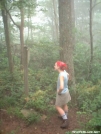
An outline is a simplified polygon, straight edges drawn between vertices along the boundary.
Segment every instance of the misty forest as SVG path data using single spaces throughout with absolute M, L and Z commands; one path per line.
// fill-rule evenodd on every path
M 71 134 L 75 132 L 81 131 L 87 133 L 91 133 L 95 132 L 99 134 L 101 133 L 101 0 L 27 0 L 0 0 L 0 134 Z M 54 69 L 54 63 L 59 60 L 66 63 L 68 67 L 66 71 L 69 73 L 70 77 L 68 84 L 71 97 L 71 101 L 68 103 L 69 109 L 68 113 L 69 125 L 67 129 L 60 129 L 61 120 L 58 119 L 58 114 L 55 108 L 56 90 L 57 81 L 58 73 Z

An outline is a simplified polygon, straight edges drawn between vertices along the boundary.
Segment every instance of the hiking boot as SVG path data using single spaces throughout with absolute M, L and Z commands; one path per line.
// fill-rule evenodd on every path
M 68 128 L 69 123 L 68 120 L 69 119 L 65 119 L 63 122 L 63 123 L 60 127 L 63 129 Z

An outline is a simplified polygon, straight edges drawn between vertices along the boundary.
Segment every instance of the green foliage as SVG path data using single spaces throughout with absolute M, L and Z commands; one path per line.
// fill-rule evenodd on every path
M 0 108 L 5 108 L 9 106 L 12 106 L 16 104 L 16 98 L 12 96 L 11 97 L 9 96 L 5 96 L 4 99 L 0 99 Z
M 15 6 L 17 6 L 19 8 L 29 7 L 29 9 L 33 7 L 35 8 L 36 6 L 36 0 L 32 1 L 34 0 L 30 0 L 28 1 L 25 0 L 21 1 L 13 1 L 12 5 Z
M 38 40 L 38 41 L 33 44 L 31 40 L 27 43 L 30 50 L 30 61 L 29 65 L 31 69 L 38 70 L 36 69 L 40 70 L 38 69 L 51 68 L 51 70 L 54 66 L 54 64 L 58 58 L 59 54 L 58 52 L 59 50 L 59 46 L 56 44 L 55 43 L 53 44 L 51 40 L 45 38 L 44 40 L 44 38 L 39 41 L 39 37 Z
M 26 107 L 29 108 L 34 108 L 38 110 L 40 109 L 43 110 L 45 109 L 45 104 L 44 106 L 45 101 L 44 97 L 45 95 L 44 91 L 38 90 L 40 91 L 38 91 L 33 95 L 31 95 L 30 99 L 29 97 L 27 104 L 26 102 Z
M 65 134 L 72 134 L 72 132 L 65 132 Z
M 20 100 L 21 95 L 22 97 L 23 92 L 22 88 L 23 86 L 22 75 L 20 71 L 15 72 L 17 71 L 15 71 L 12 75 L 6 70 L 2 71 L 0 71 L 0 108 L 8 108 L 6 107 L 17 105 Z
M 29 98 L 26 98 L 26 102 L 25 107 L 28 108 L 34 108 L 36 110 L 41 113 L 42 112 L 46 112 L 44 111 L 48 112 L 54 110 L 52 109 L 50 104 L 51 98 L 52 97 L 53 97 L 50 93 L 49 91 L 45 91 L 39 90 L 35 92 L 36 93 L 31 94 Z M 47 110 L 48 108 L 48 111 Z
M 91 118 L 88 124 L 89 127 L 94 129 L 95 127 L 96 131 L 98 127 L 101 127 L 101 113 L 100 115 L 101 111 L 101 91 L 100 89 L 101 85 L 101 81 L 100 81 L 96 84 L 98 85 L 94 85 L 90 82 L 85 82 L 77 86 L 78 92 L 77 90 L 78 98 L 77 97 L 78 106 L 79 108 L 88 114 L 91 115 Z
M 36 122 L 40 121 L 40 115 L 35 113 L 32 114 L 31 114 L 27 117 L 26 121 L 28 125 L 33 124 L 31 123 L 36 123 Z
M 101 49 L 100 51 L 99 47 L 96 47 L 94 50 L 94 55 L 92 68 L 91 81 L 95 84 L 96 84 L 99 82 L 97 81 L 101 79 L 101 61 L 100 63 L 101 59 Z
M 5 46 L 6 45 L 0 42 L 0 70 L 3 70 L 7 68 L 8 66 L 8 61 L 7 54 L 7 50 Z
M 24 117 L 22 113 L 21 112 L 21 108 L 17 107 L 10 107 L 7 109 L 7 113 L 12 116 L 12 115 L 18 118 L 23 119 L 24 119 Z
M 30 108 L 34 109 L 33 108 L 39 112 L 51 112 L 53 111 L 54 113 L 54 108 L 53 108 L 50 103 L 52 99 L 53 101 L 55 97 L 55 94 L 54 94 L 56 90 L 56 79 L 57 77 L 55 72 L 51 70 L 49 69 L 51 68 L 45 68 L 47 69 L 42 69 L 35 71 L 30 69 L 29 72 L 29 80 L 30 90 L 29 97 L 25 98 L 26 104 L 25 102 L 25 106 L 26 108 Z
M 75 47 L 74 56 L 74 61 L 75 73 L 76 81 L 78 82 L 82 81 L 81 82 L 85 80 L 86 82 L 88 79 L 89 72 L 90 56 L 90 46 L 89 48 L 86 44 L 82 44 L 78 43 Z M 92 71 L 91 75 L 90 80 L 91 81 L 95 84 L 97 83 L 100 78 L 101 80 L 101 61 L 100 63 L 101 59 L 101 49 L 100 51 L 99 47 L 95 47 L 94 49 L 94 53 L 92 67 Z
M 100 85 L 101 87 L 100 81 L 97 85 L 93 85 L 93 84 L 89 82 L 90 83 L 85 82 L 84 84 L 79 84 L 81 85 L 77 87 L 78 89 L 78 95 L 79 93 L 78 100 L 78 104 L 81 109 L 93 111 L 97 109 L 98 108 L 100 108 L 101 102 L 100 98 L 101 96 Z
M 53 102 L 55 98 L 56 84 L 56 79 L 57 77 L 55 72 L 50 70 L 49 68 L 44 69 L 35 71 L 31 70 L 29 70 L 29 89 L 30 87 L 29 97 L 26 98 L 24 94 L 23 96 L 23 85 L 22 72 L 20 72 L 16 67 L 14 74 L 13 72 L 13 76 L 11 76 L 7 70 L 0 72 L 0 108 L 8 108 L 11 113 L 18 117 L 20 117 L 20 113 L 19 113 L 21 108 L 24 106 L 29 109 L 30 108 L 37 110 L 40 112 L 43 112 L 48 110 L 48 112 L 53 112 L 55 111 L 51 104 L 50 103 L 52 100 Z M 15 109 L 15 111 L 11 108 L 12 107 L 14 107 Z M 17 106 L 19 109 L 15 108 L 15 106 Z M 10 107 L 10 110 L 9 108 Z
M 88 75 L 88 69 L 89 63 L 88 65 L 89 61 L 89 48 L 85 45 L 87 44 L 77 44 L 75 48 L 74 55 L 74 60 L 75 72 L 76 80 L 79 82 L 84 80 L 87 79 Z M 88 56 L 87 54 L 88 52 Z
M 29 116 L 25 117 L 24 116 L 21 112 L 21 108 L 19 107 L 9 107 L 7 110 L 7 112 L 11 117 L 14 116 L 21 119 L 25 120 L 28 125 L 29 125 L 36 122 L 40 121 L 40 114 L 38 113 L 31 113 Z
M 49 68 L 45 68 L 45 69 L 36 70 L 35 72 L 35 70 L 31 70 L 30 68 L 29 73 L 29 83 L 30 91 L 33 91 L 34 92 L 38 90 L 43 90 L 41 91 L 46 90 L 56 90 L 56 85 L 57 73 L 55 73 L 55 71 Z
M 16 106 L 20 108 L 18 109 L 14 109 L 17 111 L 13 111 L 13 109 L 9 110 L 13 113 L 15 113 L 15 116 L 20 116 L 19 109 L 20 109 L 24 106 L 29 109 L 29 108 L 33 108 L 38 111 L 41 112 L 47 111 L 47 107 L 48 109 L 48 111 L 54 112 L 54 108 L 50 105 L 51 99 L 53 101 L 55 97 L 56 85 L 56 73 L 48 68 L 40 70 L 34 71 L 30 69 L 29 72 L 29 87 L 30 89 L 29 96 L 26 100 L 26 98 L 23 94 L 23 81 L 22 76 L 23 72 L 20 72 L 19 69 L 15 68 L 15 70 L 13 74 L 13 76 L 11 76 L 7 70 L 3 71 L 0 72 L 0 108 L 7 108 L 11 107 L 9 108 L 14 107 Z
M 49 1 L 40 1 L 40 5 L 38 10 L 36 12 L 40 10 L 42 14 L 42 11 L 47 16 L 49 21 L 43 24 L 32 24 L 31 17 L 33 21 L 33 15 L 35 15 L 35 9 L 37 5 L 35 0 L 31 0 L 27 1 L 25 0 L 21 1 L 17 0 L 11 1 L 13 0 L 1 0 L 0 5 L 1 10 L 5 2 L 7 2 L 7 8 L 13 16 L 11 17 L 18 17 L 15 19 L 19 21 L 17 23 L 19 25 L 21 17 L 19 8 L 24 8 L 24 12 L 25 20 L 24 24 L 29 30 L 28 36 L 29 36 L 26 40 L 26 44 L 30 50 L 29 75 L 28 73 L 29 87 L 30 92 L 28 97 L 23 96 L 23 73 L 18 69 L 20 62 L 20 57 L 19 59 L 20 51 L 20 43 L 19 46 L 14 46 L 13 42 L 18 42 L 18 38 L 19 34 L 18 31 L 13 24 L 10 24 L 10 31 L 12 39 L 12 47 L 13 59 L 15 64 L 16 62 L 16 66 L 14 69 L 14 73 L 11 75 L 8 71 L 8 64 L 7 49 L 5 44 L 0 43 L 0 108 L 4 108 L 7 109 L 8 113 L 15 116 L 19 118 L 24 118 L 20 111 L 22 107 L 30 109 L 31 108 L 36 110 L 39 112 L 36 114 L 31 114 L 26 120 L 28 124 L 38 121 L 40 117 L 38 113 L 47 112 L 47 108 L 52 114 L 55 110 L 51 104 L 51 100 L 54 102 L 56 87 L 57 74 L 53 70 L 55 61 L 59 58 L 59 46 L 57 43 L 53 43 L 52 39 L 52 35 L 50 34 L 51 26 L 49 26 L 51 23 L 49 16 L 50 16 L 50 10 L 52 10 L 52 3 Z M 76 81 L 81 83 L 77 85 L 77 93 L 75 99 L 77 96 L 77 103 L 80 110 L 83 110 L 77 114 L 81 115 L 85 113 L 86 114 L 91 114 L 91 118 L 89 122 L 88 121 L 88 126 L 93 129 L 99 129 L 101 126 L 101 89 L 100 91 L 101 84 L 100 79 L 101 81 L 101 54 L 100 45 L 101 43 L 100 38 L 100 34 L 94 38 L 94 56 L 92 67 L 92 73 L 90 79 L 91 82 L 86 82 L 88 78 L 90 54 L 90 47 L 88 42 L 89 38 L 87 31 L 88 27 L 88 9 L 86 11 L 86 15 L 82 15 L 82 11 L 85 10 L 85 5 L 87 9 L 88 7 L 88 2 L 79 2 L 75 3 L 79 8 L 76 9 L 76 13 L 81 11 L 81 14 L 76 14 L 78 17 L 76 20 L 77 25 L 76 30 L 80 33 L 76 33 L 77 41 L 78 42 L 75 47 L 74 56 L 74 65 L 75 71 Z M 93 20 L 97 22 L 97 27 L 94 25 L 93 29 L 94 31 L 96 28 L 95 35 L 97 30 L 100 33 L 98 25 L 100 26 L 100 8 L 95 12 Z M 0 29 L 1 35 L 0 35 L 2 43 L 4 40 L 4 36 L 3 25 Z M 87 24 L 83 28 L 81 22 Z M 16 131 L 11 131 L 12 134 L 16 133 Z M 84 8 L 82 8 L 82 4 L 85 4 Z M 72 96 L 73 104 L 75 103 Z M 0 20 L 1 25 L 4 24 Z M 66 134 L 72 133 L 70 132 L 66 132 Z M 71 90 L 71 95 L 74 95 Z M 13 50 L 13 47 L 15 47 L 15 50 Z M 79 20 L 78 18 L 83 18 Z M 80 32 L 82 28 L 82 33 Z
M 101 109 L 100 109 L 97 111 L 92 113 L 93 118 L 89 121 L 88 126 L 89 126 L 95 130 L 95 129 L 101 131 Z

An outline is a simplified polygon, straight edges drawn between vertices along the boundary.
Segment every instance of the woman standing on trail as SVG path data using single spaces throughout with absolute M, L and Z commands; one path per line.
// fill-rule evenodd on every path
M 68 109 L 67 103 L 71 100 L 71 97 L 69 93 L 68 87 L 68 83 L 69 75 L 65 70 L 67 67 L 66 63 L 65 63 L 61 61 L 57 61 L 55 64 L 54 69 L 55 67 L 55 70 L 59 72 L 59 74 L 57 84 L 57 89 L 56 100 L 56 104 L 55 102 L 56 109 L 59 113 L 63 120 L 63 125 L 62 123 L 61 128 L 67 128 L 68 126 L 68 119 L 67 115 Z

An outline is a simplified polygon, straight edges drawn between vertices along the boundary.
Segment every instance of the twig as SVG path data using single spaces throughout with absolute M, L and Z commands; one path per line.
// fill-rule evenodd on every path
M 96 6 L 101 3 L 101 2 L 99 2 L 93 6 L 92 5 L 92 9 Z
M 20 30 L 20 25 L 17 25 L 13 19 L 11 15 L 8 10 L 7 10 L 5 6 L 4 7 L 5 9 L 10 18 L 14 25 L 16 25 Z

